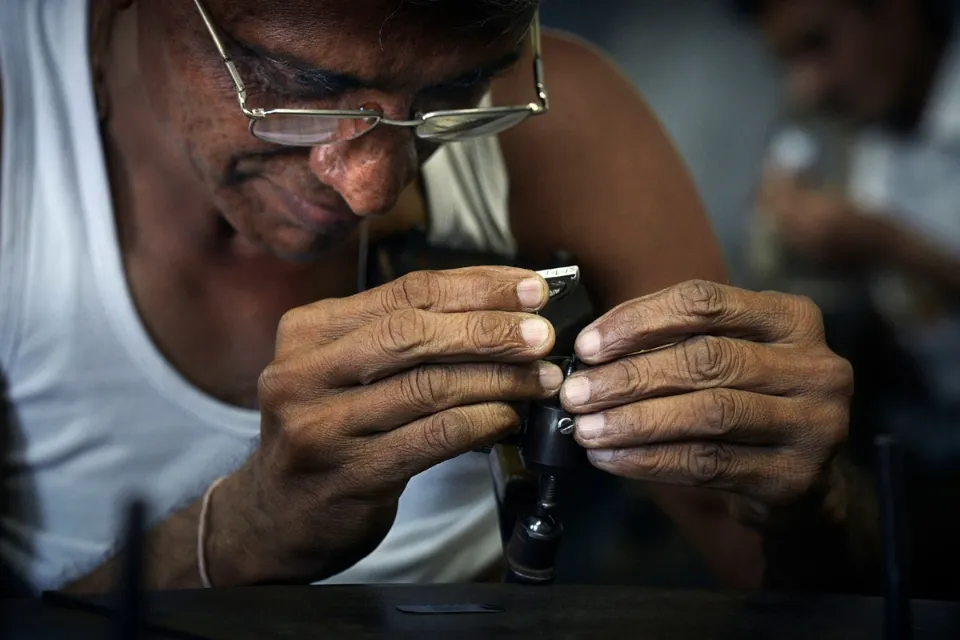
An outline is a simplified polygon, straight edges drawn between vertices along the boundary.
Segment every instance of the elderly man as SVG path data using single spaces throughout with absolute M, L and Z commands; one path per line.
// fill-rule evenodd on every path
M 115 504 L 131 490 L 145 491 L 155 510 L 148 548 L 153 589 L 268 582 L 471 580 L 498 562 L 501 551 L 487 461 L 473 451 L 517 429 L 516 402 L 559 394 L 594 465 L 612 473 L 669 486 L 704 486 L 701 503 L 723 500 L 722 539 L 757 549 L 754 528 L 780 515 L 816 513 L 844 491 L 830 472 L 832 453 L 845 436 L 852 372 L 824 343 L 818 310 L 804 299 L 728 288 L 715 242 L 683 166 L 643 101 L 613 66 L 593 49 L 563 34 L 540 35 L 536 0 L 204 0 L 17 0 L 2 3 L 3 150 L 0 345 L 12 444 L 3 460 L 3 487 L 14 500 L 2 521 L 2 561 L 30 588 L 104 589 L 111 583 Z M 554 328 L 534 313 L 545 305 L 545 282 L 532 272 L 503 267 L 416 273 L 368 290 L 358 274 L 363 222 L 427 221 L 432 244 L 542 260 L 561 248 L 573 253 L 605 314 L 578 336 L 577 353 L 591 368 L 563 382 L 560 370 L 542 360 L 555 342 Z M 659 502 L 692 532 L 699 526 L 692 500 L 664 488 Z

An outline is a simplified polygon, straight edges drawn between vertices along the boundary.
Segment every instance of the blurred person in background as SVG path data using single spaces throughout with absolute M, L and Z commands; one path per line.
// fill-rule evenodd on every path
M 945 412 L 960 417 L 960 151 L 960 42 L 956 41 L 951 3 L 938 0 L 759 0 L 742 4 L 757 17 L 767 44 L 784 65 L 789 98 L 802 108 L 828 115 L 853 133 L 847 145 L 843 183 L 827 189 L 808 186 L 802 173 L 772 165 L 767 167 L 759 196 L 761 209 L 770 216 L 782 241 L 810 260 L 848 270 L 853 266 L 868 271 L 874 302 L 918 366 L 931 399 Z M 960 422 L 943 435 L 960 447 Z M 951 444 L 940 440 L 937 448 Z
M 952 530 L 940 516 L 944 491 L 956 498 L 950 479 L 960 470 L 960 41 L 956 27 L 956 3 L 948 0 L 757 0 L 738 3 L 740 9 L 755 19 L 770 50 L 783 65 L 786 97 L 795 113 L 828 124 L 829 135 L 793 139 L 794 152 L 787 162 L 768 162 L 758 196 L 759 210 L 769 219 L 779 242 L 836 283 L 863 275 L 873 304 L 918 378 L 919 387 L 873 398 L 872 429 L 895 432 L 921 463 L 913 477 L 922 485 L 921 472 L 937 474 L 916 495 L 915 549 L 927 553 L 932 566 L 942 561 Z M 831 183 L 809 179 L 807 169 L 816 167 L 817 146 L 837 149 Z M 874 354 L 874 365 L 890 354 Z M 842 354 L 844 346 L 831 341 Z

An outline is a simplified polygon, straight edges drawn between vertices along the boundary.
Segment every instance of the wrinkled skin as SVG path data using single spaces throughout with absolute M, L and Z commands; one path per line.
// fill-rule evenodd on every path
M 433 149 L 415 142 L 408 131 L 383 127 L 352 143 L 304 149 L 279 148 L 252 138 L 231 81 L 192 1 L 162 2 L 152 0 L 138 3 L 141 68 L 149 99 L 173 152 L 186 157 L 230 226 L 253 244 L 285 257 L 308 257 L 343 238 L 363 216 L 385 214 Z M 275 3 L 207 1 L 206 5 L 248 88 L 248 107 L 355 109 L 376 103 L 389 118 L 406 119 L 416 112 L 474 106 L 489 84 L 434 88 L 467 72 L 496 63 L 523 45 L 529 15 L 466 32 L 449 28 L 450 19 L 434 9 L 374 0 L 344 12 L 344 3 L 308 1 Z M 301 82 L 305 75 L 250 54 L 252 49 L 365 79 L 382 81 L 383 88 L 330 93 Z M 299 221 L 284 202 L 292 195 L 326 209 L 323 220 Z

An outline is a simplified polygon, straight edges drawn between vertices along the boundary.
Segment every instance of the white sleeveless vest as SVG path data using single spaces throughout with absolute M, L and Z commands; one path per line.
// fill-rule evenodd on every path
M 89 69 L 87 2 L 80 0 L 0 0 L 0 70 L 4 93 L 2 177 L 0 184 L 0 365 L 6 388 L 2 395 L 12 431 L 2 463 L 3 516 L 0 520 L 0 560 L 34 590 L 57 588 L 97 567 L 113 552 L 123 499 L 135 491 L 148 499 L 154 522 L 198 498 L 213 479 L 238 467 L 257 443 L 259 413 L 226 405 L 192 387 L 158 352 L 142 325 L 129 292 L 119 251 Z M 459 581 L 470 578 L 502 553 L 488 462 L 482 454 L 466 454 L 415 477 L 402 496 L 395 525 L 375 552 L 329 582 Z M 434 242 L 512 255 L 514 248 L 507 216 L 507 176 L 497 140 L 490 138 L 445 147 L 424 167 Z

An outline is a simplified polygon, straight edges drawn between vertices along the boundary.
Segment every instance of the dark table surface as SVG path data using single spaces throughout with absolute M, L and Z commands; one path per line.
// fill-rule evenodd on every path
M 258 587 L 218 590 L 169 592 L 148 595 L 149 622 L 168 630 L 150 635 L 157 638 L 194 637 L 214 640 L 348 638 L 524 637 L 549 639 L 616 637 L 680 640 L 720 640 L 747 638 L 779 640 L 804 639 L 881 640 L 884 602 L 878 598 L 662 590 L 625 587 L 559 586 L 541 588 L 506 585 L 439 585 L 435 586 L 364 586 Z M 49 600 L 0 601 L 1 637 L 16 640 L 115 638 L 108 613 L 112 599 L 96 598 L 82 601 L 77 608 Z M 960 603 L 913 601 L 913 636 L 916 640 L 960 638 Z M 424 614 L 403 612 L 397 607 L 469 604 L 490 607 L 494 612 Z M 82 608 L 104 607 L 105 614 Z

